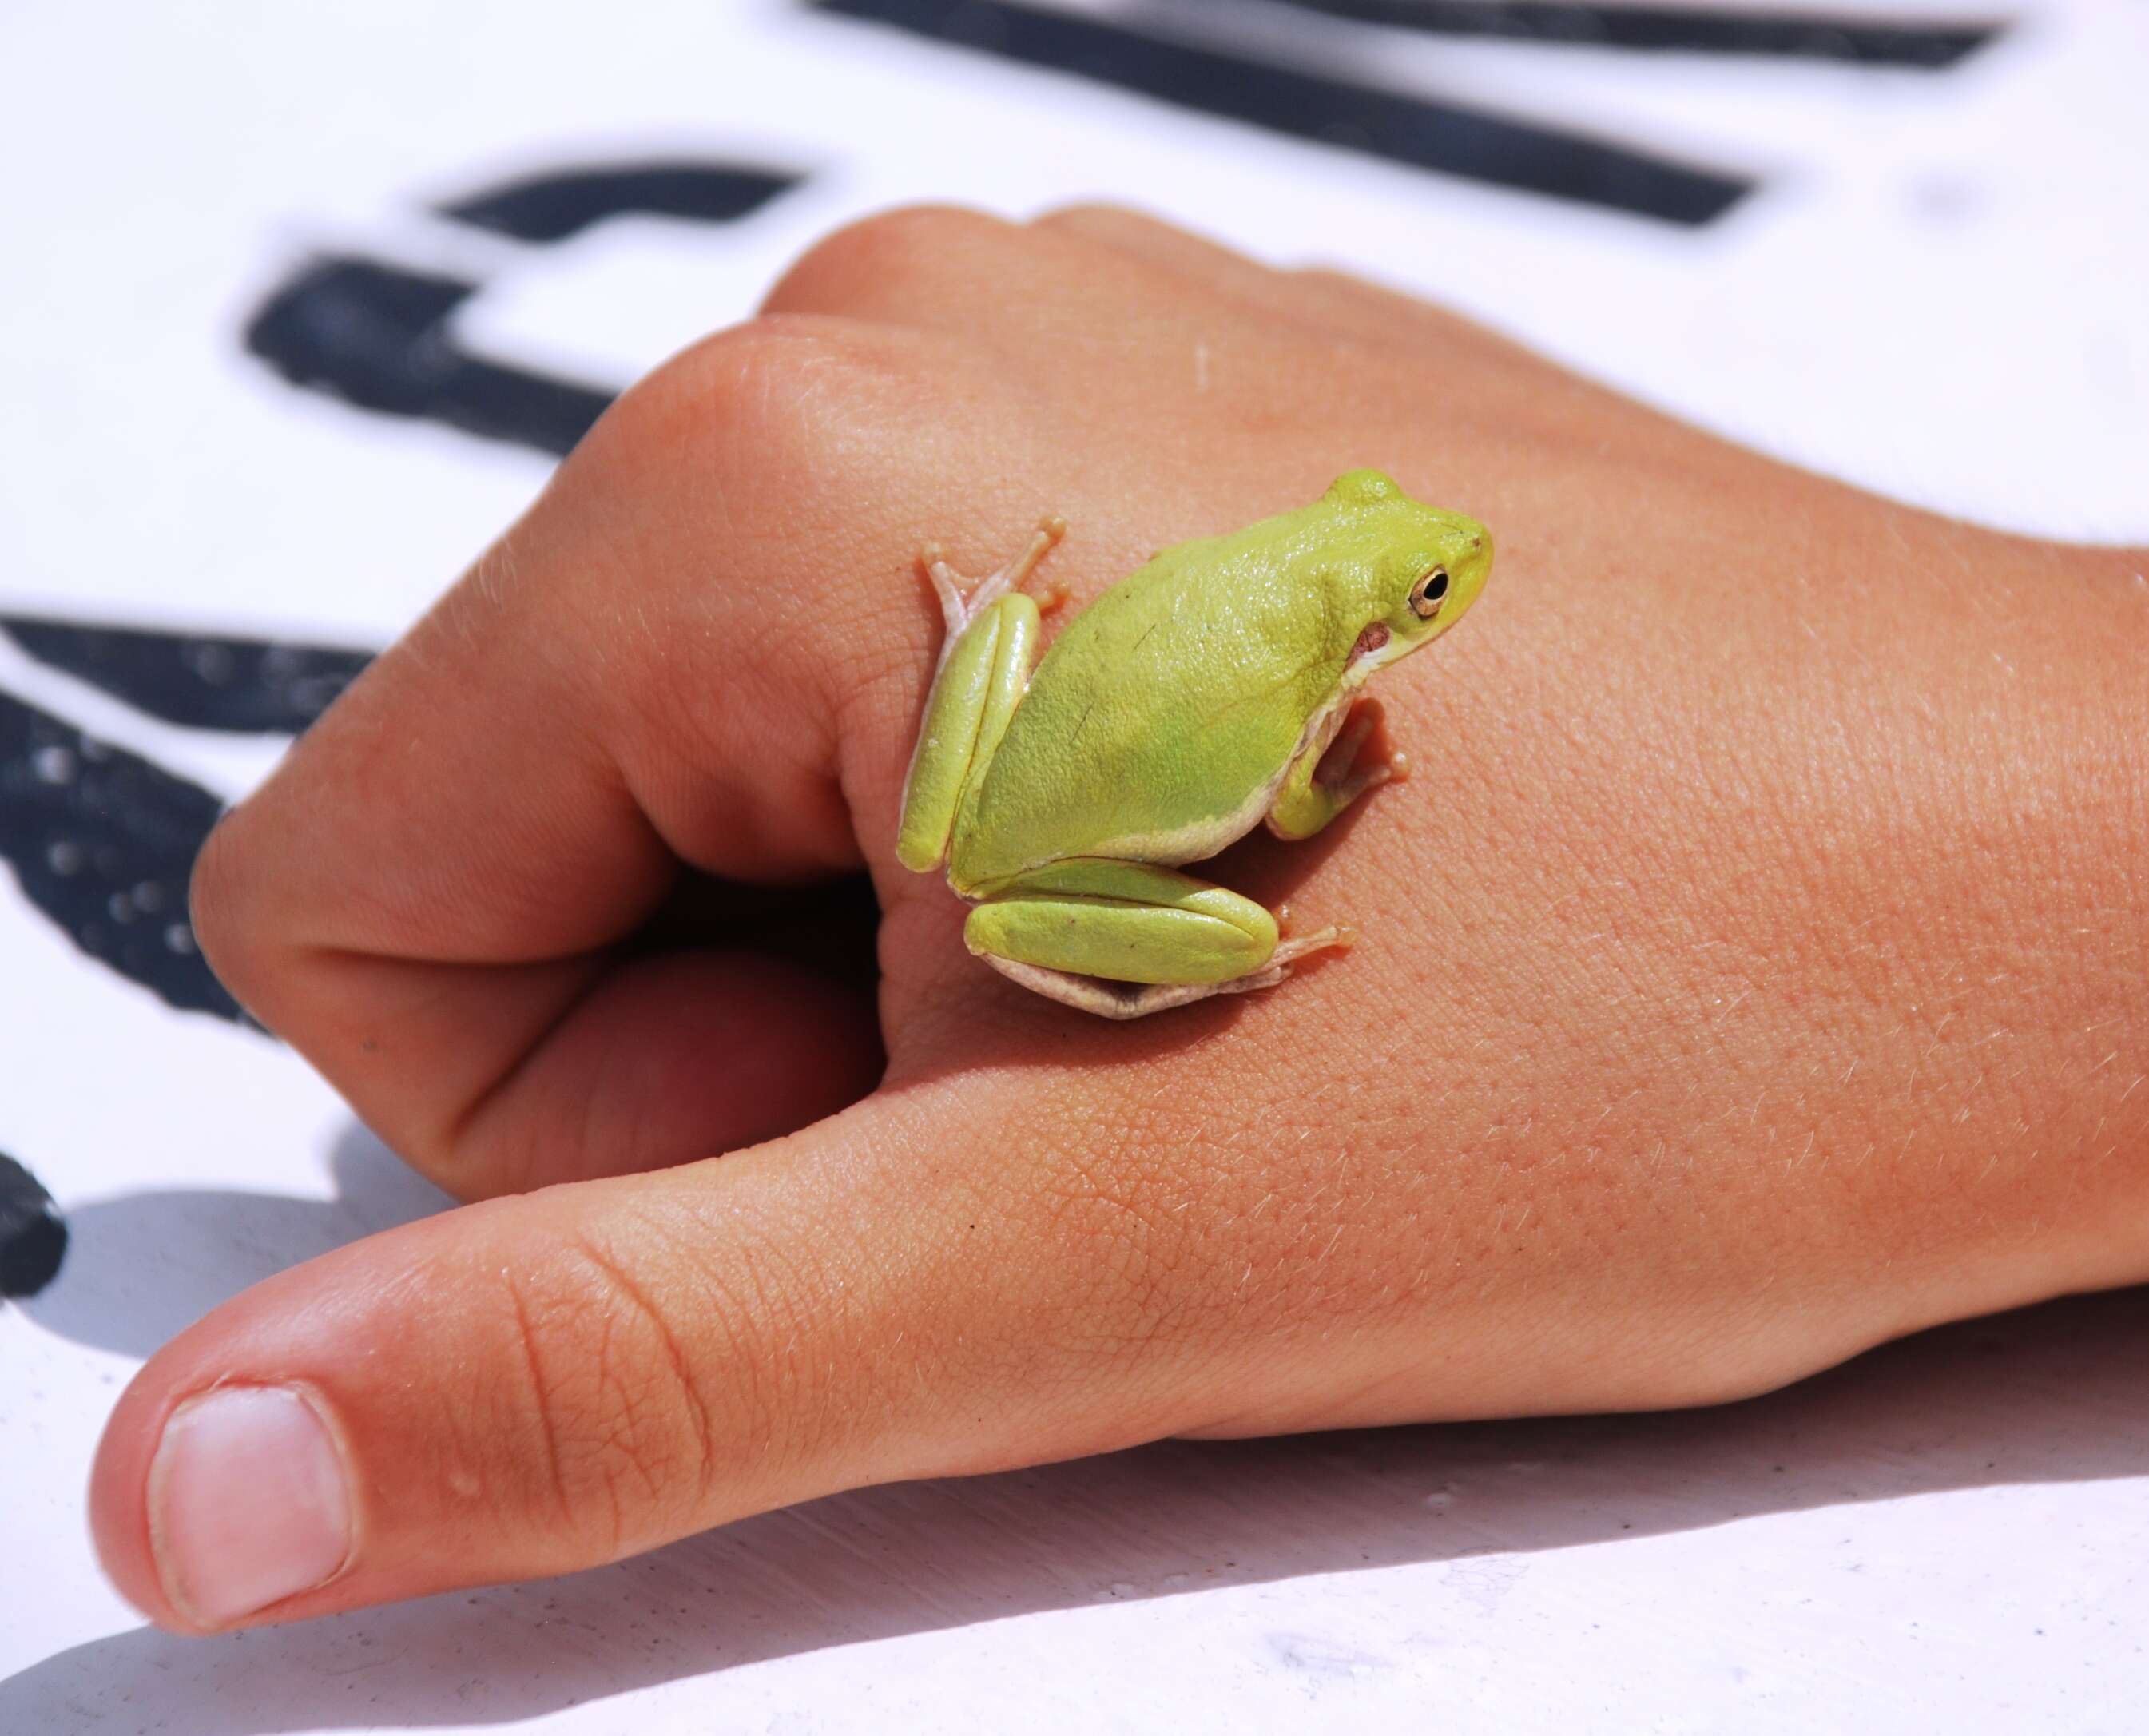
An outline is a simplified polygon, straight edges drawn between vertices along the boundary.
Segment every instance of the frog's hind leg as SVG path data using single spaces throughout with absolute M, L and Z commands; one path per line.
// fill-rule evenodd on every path
M 970 784 L 984 774 L 1025 691 L 1037 655 L 1040 617 L 1035 601 L 1020 593 L 1000 596 L 981 610 L 944 648 L 905 777 L 896 847 L 897 859 L 913 871 L 927 872 L 941 865 L 947 857 L 958 813 Z
M 1026 989 L 1064 1004 L 1108 1019 L 1124 1021 L 1162 1012 L 1218 995 L 1241 994 L 1273 987 L 1291 975 L 1291 961 L 1317 950 L 1347 949 L 1356 938 L 1351 929 L 1330 927 L 1305 937 L 1280 943 L 1266 966 L 1246 975 L 1218 983 L 1181 984 L 1132 984 L 1032 965 L 987 954 L 980 955 L 992 968 Z
M 1316 950 L 1348 946 L 1354 937 L 1336 928 L 1286 940 L 1279 915 L 1236 893 L 1160 866 L 1095 858 L 1076 858 L 1033 870 L 994 890 L 973 909 L 964 930 L 969 949 L 1013 980 L 1053 999 L 1110 1019 L 1132 1019 L 1209 997 L 1266 988 L 1283 980 L 1294 960 Z
M 965 596 L 965 577 L 950 566 L 939 542 L 928 542 L 918 554 L 943 608 L 945 632 L 941 654 L 944 662 L 950 648 L 970 623 L 1007 592 L 1023 585 L 1067 531 L 1064 519 L 1049 514 L 1041 520 L 1024 550 L 996 571 L 978 581 Z M 1064 599 L 1064 592 L 1055 589 L 1041 606 L 1049 608 Z
M 1040 611 L 1037 601 L 1015 590 L 1065 532 L 1064 521 L 1051 516 L 1042 521 L 1023 553 L 980 583 L 966 601 L 961 579 L 932 544 L 920 552 L 943 606 L 946 631 L 904 784 L 897 843 L 897 858 L 912 871 L 929 872 L 946 860 L 956 817 L 968 787 L 984 773 L 1023 695 L 1039 652 Z

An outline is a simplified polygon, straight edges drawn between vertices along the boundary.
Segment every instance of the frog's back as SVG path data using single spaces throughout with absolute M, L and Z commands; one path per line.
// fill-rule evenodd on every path
M 1211 855 L 1259 822 L 1270 789 L 1296 749 L 1306 718 L 1334 692 L 1359 624 L 1341 618 L 1304 561 L 1274 541 L 1231 536 L 1170 549 L 1114 587 L 1065 627 L 1041 663 L 957 830 L 950 874 L 959 887 L 979 887 L 1045 863 L 1081 855 L 1176 864 Z

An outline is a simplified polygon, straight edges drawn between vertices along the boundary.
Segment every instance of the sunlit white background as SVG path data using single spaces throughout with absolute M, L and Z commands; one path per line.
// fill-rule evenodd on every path
M 1271 260 L 1341 263 L 1462 308 L 1621 386 L 1774 453 L 1930 506 L 2038 535 L 2149 539 L 2149 8 L 2122 0 L 2024 0 L 1996 42 L 1945 73 L 1462 40 L 1341 24 L 1276 4 L 1084 8 L 1751 175 L 1759 189 L 1717 223 L 1688 229 L 1387 164 L 783 4 L 380 4 L 12 8 L 0 18 L 0 609 L 381 644 L 526 502 L 551 468 L 542 455 L 297 391 L 242 351 L 246 318 L 299 261 L 334 249 L 484 280 L 455 330 L 482 354 L 610 387 L 751 306 L 786 260 L 837 223 L 901 200 L 958 199 L 1018 217 L 1071 199 L 1131 199 Z M 72 1262 L 52 1291 L 0 1321 L 0 1730 L 714 1729 L 2139 1728 L 2149 1496 L 2143 1302 L 2110 1298 L 1942 1335 L 1749 1409 L 1720 1415 L 1179 1449 L 1025 1476 L 844 1497 L 578 1579 L 206 1643 L 148 1634 L 94 1572 L 80 1491 L 103 1413 L 141 1354 L 244 1281 L 439 1202 L 355 1128 L 330 1093 L 268 1039 L 160 1004 L 74 953 L 0 875 L 0 1144 L 42 1175 L 75 1224 Z M 435 204 L 522 170 L 643 156 L 724 158 L 801 172 L 801 185 L 736 224 L 622 217 L 558 245 L 521 244 L 429 215 Z M 0 643 L 0 686 L 228 796 L 264 771 L 274 745 L 163 726 Z

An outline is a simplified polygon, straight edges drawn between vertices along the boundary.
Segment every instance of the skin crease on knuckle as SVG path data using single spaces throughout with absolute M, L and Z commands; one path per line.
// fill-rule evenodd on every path
M 796 1471 L 838 1450 L 837 1419 L 825 1397 L 857 1384 L 837 1359 L 842 1335 L 807 1331 L 793 1298 L 809 1292 L 841 1298 L 836 1276 L 793 1271 L 796 1251 L 712 1263 L 707 1247 L 691 1245 L 696 1227 L 675 1214 L 661 1222 L 637 1214 L 632 1249 L 578 1231 L 532 1270 L 499 1274 L 516 1341 L 519 1396 L 504 1401 L 518 1418 L 509 1473 L 524 1490 L 514 1504 L 537 1524 L 566 1527 L 553 1542 L 566 1559 L 613 1559 L 712 1522 L 713 1516 L 790 1498 Z
M 564 1482 L 573 1462 L 561 1443 L 581 1443 L 579 1457 L 604 1482 L 613 1526 L 606 1553 L 612 1557 L 630 1551 L 642 1538 L 630 1533 L 624 1516 L 631 1507 L 652 1515 L 644 1536 L 666 1536 L 692 1517 L 717 1474 L 711 1410 L 680 1356 L 677 1338 L 657 1309 L 616 1260 L 581 1244 L 576 1250 L 587 1268 L 588 1290 L 566 1301 L 563 1355 L 541 1354 L 533 1346 L 530 1357 L 556 1477 Z M 563 1487 L 561 1512 L 574 1515 L 598 1507 Z M 547 1369 L 564 1370 L 566 1374 L 546 1379 Z

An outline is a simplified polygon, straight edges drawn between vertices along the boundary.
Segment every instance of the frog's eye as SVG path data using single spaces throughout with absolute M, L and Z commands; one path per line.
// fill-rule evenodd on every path
M 1413 613 L 1421 619 L 1430 620 L 1437 614 L 1449 588 L 1449 576 L 1444 566 L 1436 566 L 1422 576 L 1413 586 L 1409 596 L 1409 605 Z

